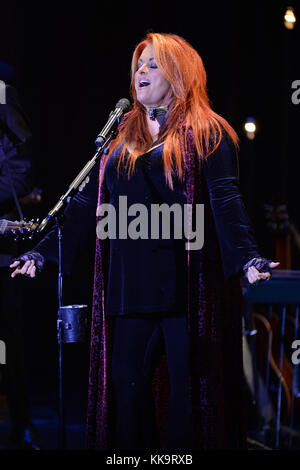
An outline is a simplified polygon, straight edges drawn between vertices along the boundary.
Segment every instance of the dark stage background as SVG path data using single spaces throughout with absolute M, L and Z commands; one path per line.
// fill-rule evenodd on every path
M 41 217 L 45 216 L 85 163 L 94 153 L 94 140 L 118 100 L 123 97 L 129 97 L 130 61 L 134 47 L 148 31 L 169 32 L 181 35 L 195 47 L 202 57 L 207 70 L 209 94 L 215 111 L 224 116 L 236 129 L 241 139 L 240 160 L 241 188 L 262 254 L 268 257 L 274 257 L 274 235 L 267 229 L 263 208 L 264 203 L 287 204 L 290 217 L 300 231 L 299 202 L 299 127 L 300 105 L 291 104 L 292 82 L 300 78 L 299 53 L 300 42 L 299 23 L 292 32 L 284 28 L 283 17 L 287 4 L 283 2 L 198 2 L 185 4 L 181 1 L 136 3 L 132 2 L 58 3 L 43 3 L 33 6 L 12 1 L 0 5 L 0 59 L 16 67 L 18 88 L 23 106 L 31 121 L 33 134 L 33 158 L 35 169 L 35 185 L 43 189 L 43 201 L 34 211 Z M 25 280 L 26 296 L 24 311 L 27 357 L 33 397 L 44 406 L 55 406 L 57 397 L 56 304 L 56 270 L 51 268 L 37 280 Z M 88 359 L 88 345 L 65 345 L 65 376 L 67 415 L 68 422 L 83 422 L 86 402 Z M 86 251 L 79 256 L 72 277 L 65 282 L 65 303 L 91 303 L 94 240 L 92 235 Z M 257 120 L 258 129 L 256 139 L 250 142 L 244 135 L 243 124 L 249 115 Z M 292 247 L 292 268 L 300 269 L 299 248 Z M 300 18 L 300 10 L 294 4 L 296 17 Z

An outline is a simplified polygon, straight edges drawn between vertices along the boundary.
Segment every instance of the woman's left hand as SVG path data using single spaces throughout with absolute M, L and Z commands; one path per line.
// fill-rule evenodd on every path
M 271 278 L 271 274 L 268 272 L 261 272 L 257 270 L 254 266 L 250 266 L 247 271 L 246 276 L 250 284 L 254 284 L 261 281 L 265 280 L 269 280 Z M 278 262 L 270 262 L 268 266 L 272 269 L 276 268 L 280 263 Z

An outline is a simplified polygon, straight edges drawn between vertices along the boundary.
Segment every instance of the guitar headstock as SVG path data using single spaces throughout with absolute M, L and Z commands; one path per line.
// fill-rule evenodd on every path
M 20 221 L 13 221 L 4 219 L 0 219 L 0 235 L 5 235 L 9 234 L 13 236 L 16 241 L 21 240 L 32 239 L 35 231 L 39 224 L 39 219 L 35 220 L 28 221 L 24 220 Z

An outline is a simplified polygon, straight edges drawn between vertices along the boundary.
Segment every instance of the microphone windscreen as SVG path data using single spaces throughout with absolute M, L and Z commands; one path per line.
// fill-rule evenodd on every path
M 123 98 L 119 100 L 116 106 L 116 108 L 121 108 L 124 112 L 124 113 L 130 110 L 131 106 L 129 99 Z

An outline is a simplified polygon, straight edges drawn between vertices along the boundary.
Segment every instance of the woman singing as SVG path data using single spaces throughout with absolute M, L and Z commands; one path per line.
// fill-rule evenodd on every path
M 197 207 L 202 204 L 204 214 L 201 226 L 204 233 L 204 243 L 197 250 L 190 240 L 176 237 L 173 230 L 167 239 L 159 229 L 159 237 L 137 237 L 123 236 L 97 237 L 91 344 L 87 440 L 87 447 L 102 449 L 165 449 L 170 450 L 243 448 L 245 444 L 242 355 L 241 275 L 245 274 L 251 283 L 269 279 L 273 268 L 279 265 L 261 257 L 257 249 L 238 188 L 238 171 L 236 151 L 238 137 L 228 122 L 211 109 L 206 88 L 206 74 L 201 58 L 191 45 L 176 35 L 150 33 L 133 52 L 131 90 L 134 108 L 124 116 L 119 128 L 119 134 L 90 176 L 90 180 L 65 211 L 64 234 L 65 271 L 70 270 L 73 257 L 91 229 L 99 228 L 104 219 L 103 204 L 110 204 L 114 209 L 117 222 L 124 213 L 119 201 L 126 196 L 127 207 L 133 209 L 135 204 L 141 204 L 148 209 L 149 219 L 140 218 L 140 230 L 151 224 L 150 215 L 153 206 L 163 204 L 183 208 L 186 204 L 193 209 L 188 216 L 190 227 L 198 226 Z M 56 260 L 56 237 L 54 228 L 32 251 L 17 259 L 11 266 L 14 270 L 11 277 L 22 274 L 34 277 L 47 260 Z M 128 212 L 127 223 L 134 223 L 133 210 Z M 170 227 L 175 228 L 175 218 L 170 218 Z

